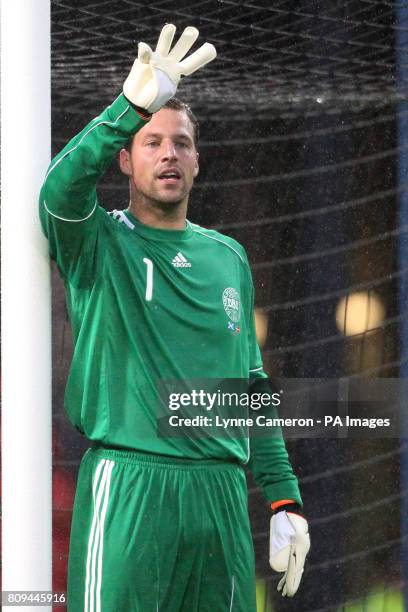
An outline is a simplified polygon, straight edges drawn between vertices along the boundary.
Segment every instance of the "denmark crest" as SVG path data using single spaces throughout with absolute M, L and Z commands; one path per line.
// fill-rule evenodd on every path
M 237 291 L 231 287 L 227 287 L 223 292 L 222 299 L 224 308 L 226 313 L 231 320 L 235 323 L 239 321 L 240 317 L 240 311 L 241 307 L 239 295 Z

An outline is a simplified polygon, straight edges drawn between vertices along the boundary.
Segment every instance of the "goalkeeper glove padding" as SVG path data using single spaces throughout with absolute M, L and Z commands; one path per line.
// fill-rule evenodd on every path
M 272 569 L 278 572 L 285 572 L 278 584 L 278 591 L 281 591 L 284 597 L 293 597 L 298 589 L 304 569 L 304 565 L 307 554 L 310 548 L 310 539 L 308 531 L 308 524 L 306 520 L 302 515 L 296 512 L 301 508 L 296 504 L 288 504 L 283 506 L 278 507 L 271 519 L 270 526 L 270 543 L 269 562 Z
M 151 113 L 158 111 L 169 99 L 175 95 L 181 75 L 190 75 L 216 57 L 216 49 L 211 43 L 205 43 L 187 58 L 183 59 L 194 43 L 200 33 L 193 27 L 186 27 L 178 41 L 170 51 L 176 28 L 173 24 L 166 24 L 162 29 L 154 52 L 145 42 L 140 42 L 138 46 L 138 54 L 130 73 L 125 82 L 123 88 L 124 95 L 134 105 Z

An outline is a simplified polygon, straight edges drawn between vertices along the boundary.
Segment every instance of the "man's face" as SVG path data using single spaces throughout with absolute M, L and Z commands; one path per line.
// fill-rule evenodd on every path
M 193 126 L 185 112 L 164 108 L 153 115 L 152 119 L 134 136 L 130 153 L 123 148 L 120 153 L 120 165 L 122 172 L 129 176 L 133 182 L 137 193 L 143 194 L 148 199 L 167 204 L 178 204 L 187 198 L 191 190 L 194 180 L 198 173 L 198 154 L 195 148 Z

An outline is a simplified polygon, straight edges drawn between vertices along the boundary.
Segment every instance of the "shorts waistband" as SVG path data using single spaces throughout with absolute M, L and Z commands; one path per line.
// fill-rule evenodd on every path
M 230 470 L 243 469 L 241 465 L 238 461 L 206 458 L 200 459 L 195 459 L 147 453 L 136 450 L 107 447 L 100 445 L 93 445 L 86 453 L 91 455 L 121 463 L 126 464 L 164 467 L 169 469 L 184 470 L 182 469 L 193 470 L 213 469 Z

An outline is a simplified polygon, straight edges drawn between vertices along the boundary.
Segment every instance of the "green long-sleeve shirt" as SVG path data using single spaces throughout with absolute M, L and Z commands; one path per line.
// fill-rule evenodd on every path
M 51 256 L 55 259 L 65 283 L 68 307 L 74 336 L 74 353 L 66 389 L 65 404 L 71 422 L 91 440 L 107 445 L 178 457 L 236 460 L 249 466 L 268 500 L 292 499 L 302 502 L 282 437 L 182 436 L 161 436 L 157 434 L 157 384 L 159 380 L 224 379 L 266 379 L 255 335 L 253 308 L 254 298 L 251 274 L 244 248 L 232 238 L 187 222 L 185 230 L 163 230 L 143 225 L 127 211 L 107 212 L 97 204 L 96 184 L 119 150 L 145 123 L 121 94 L 101 115 L 90 122 L 52 161 L 40 195 L 40 214 L 42 226 L 49 242 Z

